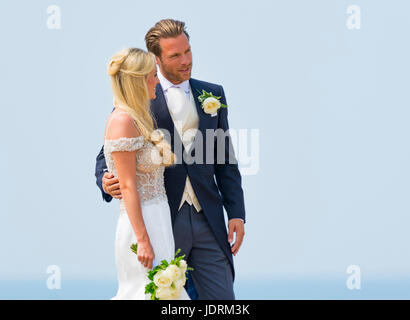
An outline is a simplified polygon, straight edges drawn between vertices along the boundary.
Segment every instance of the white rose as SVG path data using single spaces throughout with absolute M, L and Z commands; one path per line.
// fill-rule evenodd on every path
M 184 278 L 180 278 L 178 279 L 173 282 L 176 289 L 178 291 L 182 290 L 182 289 L 185 284 L 186 280 Z
M 172 264 L 168 266 L 166 270 L 170 274 L 172 275 L 171 278 L 173 281 L 180 278 L 181 276 L 181 271 L 178 267 L 178 266 Z
M 173 290 L 173 293 L 171 299 L 176 300 L 178 300 L 179 299 L 181 295 L 182 287 L 181 288 L 177 288 Z
M 185 269 L 187 268 L 187 264 L 185 260 L 180 260 L 179 262 L 180 268 Z
M 175 293 L 175 289 L 173 289 L 170 287 L 158 287 L 156 291 L 156 297 L 161 300 L 169 300 L 174 299 Z
M 217 112 L 217 111 L 221 106 L 221 104 L 219 100 L 215 98 L 211 97 L 208 97 L 208 98 L 204 100 L 202 107 L 203 107 L 205 113 L 209 114 L 213 114 Z
M 155 274 L 153 280 L 156 286 L 160 288 L 165 288 L 169 287 L 172 283 L 173 279 L 173 274 L 169 272 L 161 270 Z
M 188 267 L 186 262 L 185 260 L 181 260 L 179 263 L 181 272 L 182 272 L 182 273 L 184 277 L 187 270 L 187 266 Z

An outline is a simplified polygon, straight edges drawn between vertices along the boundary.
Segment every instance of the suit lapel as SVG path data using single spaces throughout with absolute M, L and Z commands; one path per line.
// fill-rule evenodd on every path
M 162 88 L 160 84 L 159 83 L 156 87 L 156 97 L 151 103 L 151 111 L 155 117 L 156 119 L 158 128 L 162 128 L 167 129 L 172 135 L 174 130 L 174 125 L 170 114 L 167 105 L 165 97 L 163 93 Z
M 157 122 L 157 128 L 162 129 L 166 129 L 170 133 L 171 137 L 171 145 L 173 152 L 175 143 L 182 146 L 184 151 L 184 146 L 182 145 L 182 141 L 180 136 L 175 127 L 173 120 L 169 111 L 165 96 L 164 97 L 163 89 L 159 83 L 156 87 L 156 98 L 151 103 L 151 110 Z
M 196 109 L 197 107 L 197 112 L 199 119 L 198 129 L 204 134 L 203 130 L 205 130 L 202 128 L 206 128 L 206 126 L 204 122 L 206 122 L 205 114 L 202 108 L 198 99 L 200 95 L 199 91 L 200 92 L 202 92 L 202 88 L 200 88 L 199 84 L 196 80 L 191 78 L 189 82 L 191 87 L 193 96 L 195 101 Z

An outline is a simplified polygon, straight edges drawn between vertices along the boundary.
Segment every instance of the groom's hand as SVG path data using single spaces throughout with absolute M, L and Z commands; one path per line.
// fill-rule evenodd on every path
M 234 232 L 235 234 L 236 232 L 236 237 L 235 242 L 231 247 L 233 256 L 236 256 L 242 243 L 245 234 L 244 227 L 244 223 L 242 219 L 230 219 L 228 223 L 228 227 L 229 231 L 228 236 L 228 242 L 232 244 Z
M 105 192 L 114 198 L 118 199 L 122 199 L 122 195 L 120 189 L 119 181 L 112 173 L 108 172 L 106 172 L 103 177 L 102 181 L 102 185 Z

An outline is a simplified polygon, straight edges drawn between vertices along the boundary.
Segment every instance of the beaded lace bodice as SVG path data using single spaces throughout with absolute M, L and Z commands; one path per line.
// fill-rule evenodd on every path
M 155 157 L 158 156 L 158 151 L 156 147 L 142 136 L 140 136 L 133 138 L 128 138 L 124 137 L 113 140 L 105 139 L 104 144 L 104 154 L 108 170 L 113 173 L 113 175 L 117 177 L 117 172 L 112 155 L 112 152 L 119 151 L 127 151 L 129 152 L 136 151 L 136 160 L 137 166 L 136 177 L 137 189 L 139 194 L 141 205 L 146 205 L 150 203 L 167 200 L 166 192 L 164 186 L 164 166 L 155 160 Z

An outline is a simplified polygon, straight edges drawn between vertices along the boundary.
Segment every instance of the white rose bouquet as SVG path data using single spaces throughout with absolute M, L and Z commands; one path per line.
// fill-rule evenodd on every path
M 174 259 L 169 262 L 162 260 L 160 265 L 157 266 L 148 272 L 148 278 L 152 281 L 145 286 L 145 294 L 151 294 L 150 299 L 153 300 L 174 300 L 179 298 L 182 290 L 186 282 L 186 272 L 194 269 L 189 267 L 184 259 L 185 255 L 179 256 L 180 249 L 177 249 Z M 138 245 L 135 243 L 130 246 L 131 250 L 136 254 Z
M 197 91 L 202 95 L 198 96 L 198 99 L 201 104 L 201 106 L 205 113 L 210 114 L 212 117 L 217 115 L 217 112 L 219 108 L 227 108 L 227 106 L 219 101 L 221 97 L 214 96 L 211 91 L 210 93 L 209 93 L 204 90 L 202 90 L 202 94 L 198 89 Z

